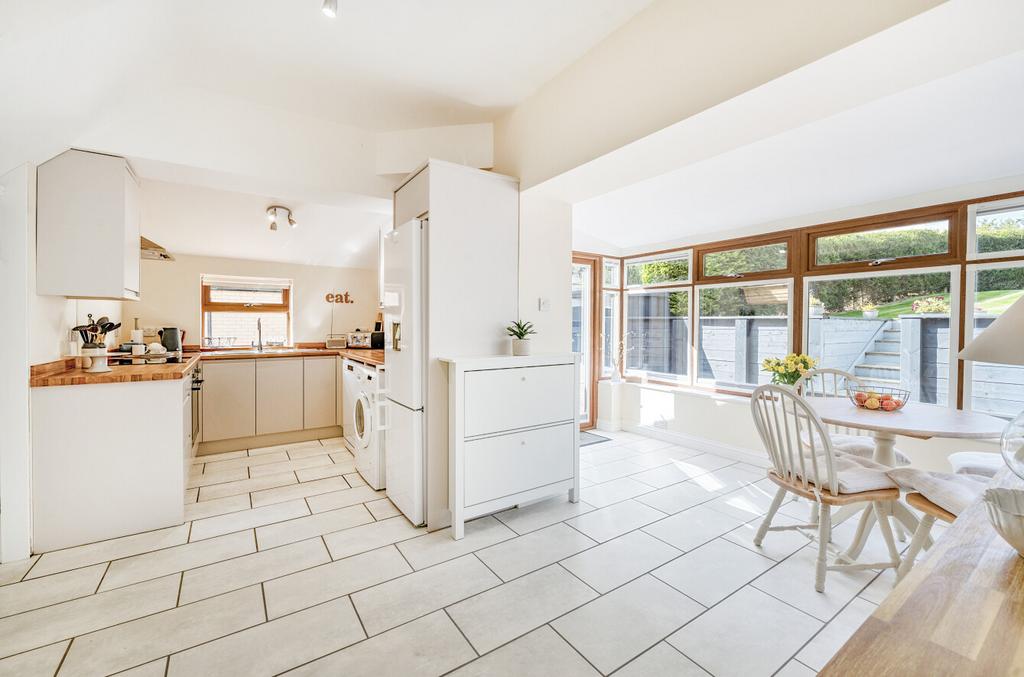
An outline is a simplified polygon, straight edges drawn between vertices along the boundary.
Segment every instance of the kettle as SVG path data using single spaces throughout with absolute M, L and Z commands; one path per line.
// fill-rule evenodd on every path
M 173 327 L 165 327 L 158 332 L 161 339 L 161 343 L 168 352 L 182 352 L 182 343 L 184 339 L 185 332 Z

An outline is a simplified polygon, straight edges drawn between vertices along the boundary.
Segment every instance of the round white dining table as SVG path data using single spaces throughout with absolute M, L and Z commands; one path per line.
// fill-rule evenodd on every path
M 808 401 L 824 423 L 836 426 L 863 430 L 871 432 L 875 446 L 872 460 L 887 466 L 896 467 L 895 442 L 898 435 L 921 439 L 941 438 L 964 439 L 990 439 L 1000 437 L 1007 421 L 985 414 L 958 410 L 938 405 L 909 402 L 898 411 L 890 412 L 860 408 L 844 397 L 808 397 Z M 863 515 L 853 541 L 844 554 L 844 559 L 855 560 L 863 548 L 874 521 L 874 513 L 868 509 Z M 916 528 L 919 520 L 903 503 L 896 503 L 892 515 L 912 534 Z

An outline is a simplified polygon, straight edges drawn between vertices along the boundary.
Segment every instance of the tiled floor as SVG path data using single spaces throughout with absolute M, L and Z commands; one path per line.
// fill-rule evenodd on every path
M 296 674 L 409 675 L 806 675 L 820 669 L 885 595 L 893 574 L 829 572 L 825 594 L 813 590 L 814 544 L 798 532 L 770 533 L 763 548 L 753 547 L 752 535 L 773 494 L 761 468 L 628 433 L 606 433 L 612 441 L 582 448 L 583 502 L 573 505 L 561 497 L 470 522 L 463 541 L 412 527 L 382 494 L 365 486 L 340 438 L 202 457 L 194 465 L 188 489 L 185 525 L 46 554 L 25 562 L 0 565 L 0 675 L 252 675 Z M 803 517 L 807 506 L 789 502 L 779 520 Z M 837 527 L 837 541 L 848 537 L 852 524 Z

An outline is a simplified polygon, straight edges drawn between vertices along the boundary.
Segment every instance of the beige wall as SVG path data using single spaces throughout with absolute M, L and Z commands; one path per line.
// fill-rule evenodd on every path
M 378 308 L 376 270 L 331 267 L 183 255 L 175 255 L 175 260 L 170 262 L 143 260 L 142 265 L 142 300 L 122 304 L 126 338 L 134 317 L 140 317 L 140 327 L 174 326 L 186 331 L 186 343 L 198 344 L 200 335 L 200 275 L 205 274 L 284 278 L 293 280 L 293 337 L 296 342 L 321 342 L 331 330 L 331 319 L 334 312 L 334 332 L 348 332 L 356 328 L 371 329 Z M 355 302 L 351 304 L 329 304 L 324 300 L 327 292 L 350 292 Z
M 521 318 L 534 323 L 537 334 L 531 338 L 535 352 L 565 352 L 571 350 L 571 304 L 572 214 L 570 205 L 525 192 L 520 194 L 519 281 L 519 313 Z M 538 302 L 543 297 L 549 304 L 549 310 L 540 312 Z
M 495 169 L 519 177 L 525 189 L 722 102 L 937 5 L 942 0 L 897 0 L 869 3 L 840 0 L 731 0 L 725 3 L 702 0 L 657 0 L 495 123 Z

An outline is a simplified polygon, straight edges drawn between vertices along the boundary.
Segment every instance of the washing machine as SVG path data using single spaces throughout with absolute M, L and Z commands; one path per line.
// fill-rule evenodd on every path
M 356 469 L 370 487 L 376 490 L 384 490 L 386 473 L 384 436 L 385 430 L 382 413 L 384 409 L 384 394 L 383 390 L 384 368 L 346 359 L 343 364 L 343 401 L 345 409 L 344 426 L 345 437 L 353 451 Z

